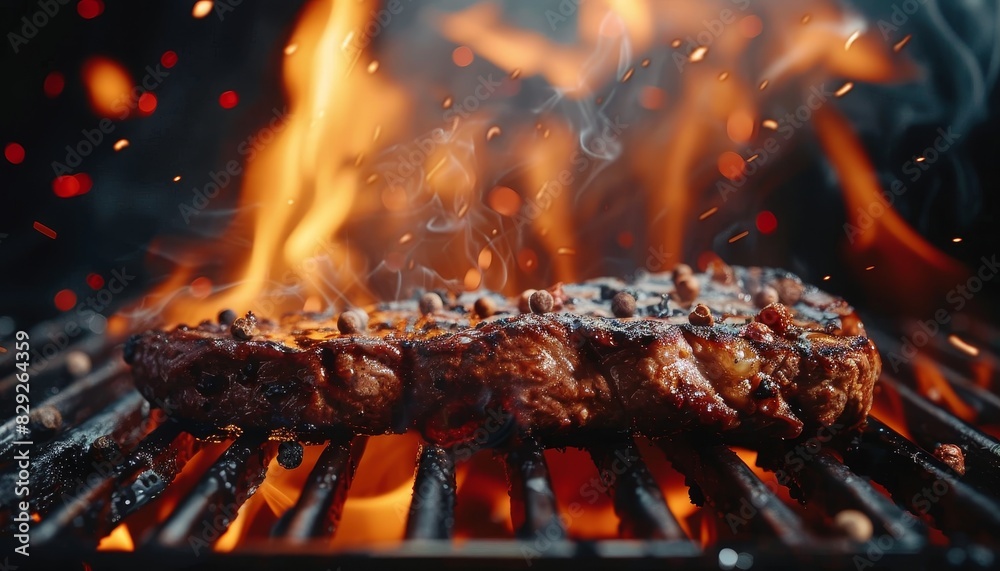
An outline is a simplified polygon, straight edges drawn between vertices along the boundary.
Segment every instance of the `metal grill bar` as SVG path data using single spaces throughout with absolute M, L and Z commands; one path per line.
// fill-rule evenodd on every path
M 90 458 L 88 452 L 92 443 L 100 437 L 109 434 L 121 437 L 122 433 L 138 425 L 141 418 L 145 400 L 137 393 L 133 392 L 103 410 L 83 424 L 67 432 L 60 440 L 49 444 L 42 448 L 32 462 L 32 478 L 31 485 L 33 509 L 43 514 L 49 511 L 56 502 L 59 493 L 72 495 L 75 482 L 86 482 L 88 476 L 98 468 L 97 462 Z M 14 506 L 13 485 L 4 486 L 0 491 L 3 506 Z M 5 473 L 1 481 L 13 483 L 15 470 L 13 466 L 10 473 Z
M 941 462 L 874 417 L 869 417 L 867 428 L 844 454 L 845 463 L 858 473 L 866 474 L 889 490 L 896 501 L 916 515 L 931 514 L 937 526 L 949 536 L 961 532 L 992 543 L 1000 534 L 1000 506 L 996 501 L 960 480 Z
M 926 529 L 922 522 L 916 520 L 881 493 L 874 489 L 868 480 L 854 473 L 827 450 L 811 452 L 801 444 L 796 447 L 785 445 L 778 448 L 780 456 L 771 467 L 795 483 L 795 489 L 802 499 L 814 505 L 823 506 L 827 515 L 834 516 L 841 511 L 851 509 L 864 513 L 873 524 L 873 533 L 878 536 L 887 534 L 893 538 L 893 548 L 897 550 L 919 550 L 925 545 Z
M 806 531 L 805 523 L 731 450 L 724 445 L 699 443 L 686 436 L 672 439 L 664 439 L 657 441 L 673 465 L 691 482 L 695 483 L 713 508 L 724 518 L 735 535 L 742 536 L 752 531 L 765 536 L 774 536 L 790 546 L 802 546 L 814 542 L 812 535 Z
M 410 506 L 405 535 L 406 539 L 450 539 L 454 526 L 454 514 L 456 497 L 455 463 L 451 453 L 437 446 L 429 445 L 424 447 L 420 455 L 414 486 L 413 498 Z
M 297 542 L 302 542 L 316 538 L 329 538 L 335 534 L 355 471 L 363 453 L 367 441 L 367 437 L 357 437 L 352 440 L 347 438 L 331 441 L 320 456 L 314 468 L 310 473 L 297 502 L 280 518 L 271 535 Z
M 68 357 L 71 353 L 80 352 L 91 357 L 100 356 L 108 350 L 107 340 L 101 336 L 91 335 L 65 349 L 45 359 L 44 364 L 40 369 L 37 362 L 32 361 L 29 370 L 33 393 L 40 394 L 45 394 L 74 380 L 73 376 L 66 370 Z M 9 351 L 2 354 L 3 363 L 0 367 L 3 377 L 0 381 L 0 401 L 6 402 L 13 397 L 14 388 L 18 383 L 16 374 L 20 371 L 15 368 L 15 359 L 16 351 Z
M 965 453 L 967 472 L 962 479 L 963 482 L 973 485 L 983 492 L 995 496 L 1000 495 L 1000 441 L 980 431 L 923 398 L 907 386 L 883 374 L 882 382 L 900 395 L 907 406 L 907 425 L 920 444 L 931 450 L 941 443 L 959 444 Z
M 264 479 L 268 464 L 275 454 L 275 445 L 262 435 L 246 434 L 237 439 L 204 474 L 193 491 L 181 501 L 168 518 L 152 531 L 143 546 L 149 548 L 180 548 L 190 546 L 189 538 L 196 538 L 207 545 L 213 544 L 224 533 L 235 518 L 240 507 L 253 494 Z
M 619 532 L 622 537 L 645 539 L 687 540 L 686 535 L 667 505 L 662 492 L 640 456 L 631 437 L 624 437 L 612 443 L 589 446 L 589 451 L 614 502 L 615 512 L 620 519 Z
M 934 370 L 941 374 L 948 383 L 959 395 L 963 400 L 976 410 L 978 421 L 982 423 L 1000 423 L 1000 396 L 975 383 L 942 362 L 934 360 L 933 364 Z M 909 386 L 916 386 L 919 381 L 913 359 L 900 363 L 892 359 L 887 364 L 886 369 L 892 367 L 901 377 Z M 884 353 L 889 354 L 903 355 L 902 345 L 890 336 L 877 330 L 872 330 L 871 335 Z M 884 371 L 881 381 L 885 381 L 891 375 Z M 964 358 L 968 362 L 968 355 Z
M 560 520 L 557 504 L 551 481 L 549 470 L 542 449 L 538 443 L 533 441 L 525 443 L 511 451 L 507 456 L 507 468 L 511 500 L 511 515 L 516 535 L 521 538 L 532 539 L 543 537 L 551 541 L 565 539 L 566 531 Z
M 128 509 L 117 513 L 112 510 L 116 503 L 113 495 L 129 492 L 120 489 L 121 485 L 147 471 L 154 471 L 168 484 L 187 460 L 193 445 L 193 439 L 182 432 L 176 423 L 168 422 L 158 428 L 143 440 L 131 454 L 109 474 L 105 475 L 81 494 L 69 499 L 57 509 L 45 517 L 34 532 L 33 539 L 41 545 L 64 536 L 71 530 L 83 531 L 95 540 L 108 531 L 111 525 L 151 500 L 155 494 L 135 494 L 137 501 Z M 141 481 L 139 487 L 147 487 Z M 133 482 L 123 487 L 130 487 Z
M 78 380 L 54 396 L 32 407 L 36 411 L 50 406 L 62 416 L 64 425 L 73 425 L 93 414 L 105 406 L 113 402 L 132 389 L 132 383 L 125 374 L 125 365 L 112 360 L 90 374 Z M 18 440 L 16 419 L 12 418 L 0 426 L 0 457 L 6 458 L 12 447 L 14 441 Z

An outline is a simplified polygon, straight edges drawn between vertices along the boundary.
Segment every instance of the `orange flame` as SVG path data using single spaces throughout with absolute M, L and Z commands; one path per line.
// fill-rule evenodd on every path
M 919 353 L 914 362 L 914 371 L 921 394 L 933 402 L 943 402 L 954 415 L 970 423 L 977 418 L 976 410 L 962 400 L 931 359 Z
M 108 535 L 101 539 L 97 548 L 98 551 L 134 551 L 134 543 L 132 537 L 126 524 L 119 525 Z
M 645 242 L 658 251 L 657 270 L 671 267 L 691 247 L 690 225 L 706 208 L 702 190 L 714 187 L 719 175 L 703 168 L 718 161 L 725 177 L 739 178 L 753 161 L 768 162 L 752 149 L 779 125 L 762 110 L 768 102 L 832 77 L 847 77 L 851 83 L 892 81 L 908 72 L 899 55 L 864 29 L 864 21 L 828 2 L 811 2 L 807 18 L 776 3 L 753 7 L 717 0 L 704 3 L 602 0 L 578 5 L 578 13 L 549 16 L 552 27 L 576 17 L 575 42 L 565 42 L 505 22 L 495 4 L 484 3 L 450 14 L 423 7 L 442 38 L 460 46 L 443 65 L 465 70 L 494 65 L 508 75 L 497 83 L 487 71 L 479 78 L 488 95 L 472 97 L 443 85 L 428 85 L 443 121 L 428 124 L 426 101 L 393 71 L 390 47 L 383 62 L 373 49 L 390 25 L 372 19 L 380 10 L 377 1 L 308 3 L 284 52 L 284 77 L 289 100 L 280 131 L 248 161 L 240 205 L 230 233 L 253 245 L 244 260 L 224 249 L 182 253 L 178 270 L 155 291 L 168 321 L 198 321 L 226 307 L 272 316 L 290 310 L 364 304 L 386 294 L 372 290 L 371 275 L 422 275 L 423 284 L 466 289 L 485 287 L 509 291 L 605 271 L 578 253 L 602 250 L 608 243 L 582 223 L 600 215 L 623 189 L 647 213 Z M 502 113 L 529 78 L 545 80 L 557 100 L 579 101 L 587 127 L 567 125 L 555 112 L 524 112 L 512 118 Z M 605 117 L 605 98 L 628 99 L 634 91 L 638 105 L 653 116 Z M 446 226 L 447 242 L 423 237 L 416 224 L 439 224 Z M 618 252 L 647 260 L 630 235 Z M 230 260 L 216 275 L 202 276 L 207 260 Z M 666 55 L 657 73 L 665 79 L 656 86 L 652 60 L 641 53 Z M 601 181 L 601 169 L 615 159 L 623 166 Z M 490 199 L 497 185 L 512 190 L 504 200 Z M 386 167 L 381 161 L 395 150 L 404 158 Z M 842 169 L 861 163 L 840 152 Z M 742 62 L 752 42 L 760 55 Z M 630 188 L 621 189 L 623 169 L 629 171 Z M 836 137 L 836 129 L 824 128 L 826 140 Z M 892 230 L 899 226 L 890 217 L 884 224 Z
M 859 211 L 868 211 L 873 204 L 881 208 L 871 224 L 856 226 L 849 235 L 853 241 L 849 248 L 859 270 L 872 264 L 879 268 L 880 289 L 873 289 L 880 302 L 895 308 L 905 308 L 909 311 L 933 310 L 935 303 L 941 304 L 946 291 L 965 278 L 966 271 L 960 264 L 938 250 L 907 224 L 885 199 L 874 169 L 863 148 L 847 121 L 833 109 L 824 107 L 817 112 L 815 118 L 822 145 L 827 152 L 843 187 L 847 209 L 850 215 Z

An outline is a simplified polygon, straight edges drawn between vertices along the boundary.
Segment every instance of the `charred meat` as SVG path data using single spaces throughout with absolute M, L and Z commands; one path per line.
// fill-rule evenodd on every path
M 139 391 L 169 414 L 195 424 L 233 430 L 260 430 L 291 436 L 343 429 L 365 435 L 417 430 L 429 441 L 448 446 L 468 439 L 491 418 L 544 440 L 566 442 L 594 433 L 631 430 L 651 437 L 691 429 L 722 433 L 757 433 L 785 437 L 797 436 L 806 425 L 858 426 L 865 421 L 881 366 L 879 354 L 846 303 L 807 286 L 792 308 L 775 301 L 759 308 L 759 292 L 790 276 L 756 268 L 730 268 L 724 281 L 703 273 L 682 278 L 700 281 L 698 299 L 677 295 L 669 275 L 646 276 L 633 283 L 605 279 L 553 288 L 525 313 L 517 310 L 517 301 L 490 294 L 451 296 L 442 291 L 433 307 L 424 299 L 386 304 L 338 320 L 338 316 L 295 315 L 276 323 L 246 315 L 253 328 L 204 322 L 201 326 L 149 331 L 132 338 L 125 349 Z

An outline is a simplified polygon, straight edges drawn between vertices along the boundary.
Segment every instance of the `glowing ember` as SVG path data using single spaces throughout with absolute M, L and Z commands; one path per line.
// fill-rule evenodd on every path
M 92 179 L 85 173 L 78 173 L 73 175 L 63 175 L 56 177 L 53 181 L 53 191 L 59 198 L 68 198 L 78 196 L 86 193 L 90 191 L 92 187 Z
M 729 238 L 728 242 L 733 243 L 749 235 L 749 231 L 744 231 L 740 233 Z
M 160 60 L 161 64 L 166 68 L 171 68 L 175 66 L 178 60 L 178 56 L 174 51 L 168 50 L 162 54 Z
M 730 139 L 736 143 L 745 143 L 750 141 L 754 133 L 754 117 L 749 111 L 739 110 L 732 113 L 727 120 L 727 133 Z
M 104 286 L 105 282 L 104 278 L 100 275 L 96 273 L 91 273 L 86 276 L 86 282 L 90 288 L 96 291 L 102 289 Z
M 10 163 L 15 165 L 20 164 L 23 162 L 25 155 L 25 151 L 22 145 L 15 142 L 7 144 L 4 149 L 4 154 L 6 158 Z
M 63 74 L 57 71 L 53 71 L 47 75 L 43 83 L 43 90 L 46 96 L 50 98 L 55 98 L 63 91 L 65 84 L 65 80 Z
M 949 343 L 963 352 L 973 357 L 977 357 L 980 352 L 979 348 L 975 347 L 954 334 L 949 334 L 948 339 Z
M 214 6 L 214 2 L 211 0 L 198 0 L 194 5 L 192 9 L 192 16 L 199 19 L 203 18 L 210 14 Z
M 719 155 L 718 162 L 718 170 L 722 175 L 731 180 L 735 180 L 743 176 L 746 171 L 746 161 L 737 153 L 731 151 L 727 151 Z
M 205 277 L 199 277 L 192 281 L 190 285 L 190 289 L 192 296 L 199 299 L 203 299 L 209 296 L 212 292 L 212 284 L 211 280 Z
M 91 106 L 97 114 L 107 117 L 117 117 L 128 107 L 127 103 L 132 96 L 132 87 L 135 83 L 130 76 L 120 64 L 104 57 L 92 57 L 85 62 L 83 68 L 84 83 L 87 88 Z
M 137 106 L 142 113 L 148 115 L 154 112 L 158 103 L 156 96 L 150 92 L 146 92 L 139 97 Z
M 896 52 L 900 52 L 909 42 L 912 38 L 912 35 L 908 34 L 901 40 L 895 44 L 894 43 L 893 50 Z
M 238 94 L 234 91 L 230 90 L 222 93 L 219 97 L 219 105 L 225 109 L 230 109 L 234 107 L 238 104 Z
M 852 90 L 854 87 L 854 82 L 847 82 L 840 88 L 835 92 L 835 97 L 842 97 Z
M 125 148 L 129 146 L 130 142 L 125 138 L 117 140 L 113 146 L 114 151 L 120 151 Z
M 857 41 L 861 34 L 860 30 L 853 32 L 846 42 L 844 48 L 845 50 L 849 50 L 856 41 Z
M 474 61 L 474 53 L 468 46 L 459 46 L 452 52 L 452 59 L 455 64 L 460 67 L 467 67 Z
M 758 230 L 763 234 L 772 234 L 777 228 L 778 222 L 776 217 L 771 211 L 762 211 L 757 215 L 755 223 Z
M 73 308 L 77 302 L 77 296 L 72 290 L 64 289 L 56 293 L 53 300 L 55 307 L 61 311 L 67 311 Z
M 699 62 L 704 59 L 708 52 L 708 47 L 701 46 L 692 51 L 689 57 L 689 61 L 693 63 Z
M 32 224 L 34 229 L 47 237 L 51 239 L 56 239 L 57 235 L 57 232 L 40 222 L 36 221 Z
M 80 0 L 77 5 L 78 14 L 85 19 L 93 19 L 103 13 L 104 9 L 104 3 L 100 0 Z

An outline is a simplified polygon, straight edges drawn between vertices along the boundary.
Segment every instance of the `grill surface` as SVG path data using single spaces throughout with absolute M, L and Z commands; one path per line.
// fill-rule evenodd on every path
M 692 501 L 700 507 L 689 538 L 631 437 L 624 435 L 586 447 L 619 518 L 619 539 L 570 540 L 544 449 L 532 441 L 498 455 L 508 475 L 514 538 L 454 540 L 457 460 L 452 452 L 429 445 L 420 450 L 403 543 L 355 551 L 331 551 L 327 543 L 336 532 L 367 438 L 344 435 L 329 442 L 308 474 L 299 497 L 272 526 L 269 538 L 248 543 L 227 554 L 211 551 L 247 499 L 259 491 L 277 444 L 248 433 L 229 443 L 214 461 L 202 461 L 193 486 L 137 539 L 135 553 L 97 552 L 96 543 L 120 523 L 149 516 L 191 457 L 207 446 L 149 407 L 131 387 L 113 340 L 88 338 L 48 361 L 32 380 L 47 397 L 33 408 L 53 407 L 63 421 L 45 444 L 35 440 L 31 507 L 40 515 L 31 532 L 34 559 L 60 565 L 85 561 L 93 568 L 173 568 L 177 566 L 263 568 L 280 558 L 305 568 L 379 568 L 388 563 L 458 568 L 595 567 L 617 561 L 635 568 L 663 568 L 668 565 L 715 569 L 746 569 L 788 563 L 826 568 L 882 566 L 924 568 L 993 567 L 1000 530 L 1000 441 L 978 428 L 1000 420 L 1000 398 L 983 383 L 975 383 L 963 371 L 969 365 L 938 336 L 929 353 L 945 356 L 932 362 L 951 389 L 969 405 L 965 420 L 923 396 L 918 359 L 881 378 L 882 399 L 897 406 L 912 440 L 876 417 L 861 435 L 811 434 L 791 442 L 776 441 L 757 443 L 757 464 L 771 473 L 765 479 L 727 445 L 689 434 L 652 443 L 684 477 Z M 942 443 L 959 444 L 965 453 L 967 473 L 961 476 L 929 452 Z M 11 527 L 15 467 L 4 457 L 1 488 L 3 524 Z M 90 354 L 98 365 L 80 379 L 66 373 L 65 355 L 72 350 Z M 839 527 L 843 511 L 870 522 L 872 530 L 857 541 Z M 6 360 L 0 385 L 0 400 L 13 401 L 12 366 Z M 13 421 L 0 425 L 0 449 L 10 453 L 15 437 Z M 983 349 L 978 359 L 996 363 L 996 346 L 986 339 L 972 339 Z M 891 337 L 877 330 L 870 332 L 886 353 L 897 349 Z

